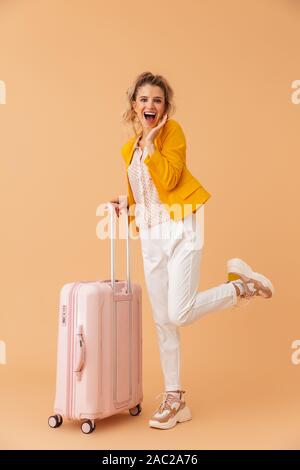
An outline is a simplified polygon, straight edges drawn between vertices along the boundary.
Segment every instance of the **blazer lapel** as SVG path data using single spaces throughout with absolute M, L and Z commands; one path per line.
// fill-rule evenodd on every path
M 139 135 L 138 137 L 134 139 L 133 137 L 133 141 L 132 144 L 129 148 L 129 150 L 127 160 L 127 168 L 130 165 L 133 155 L 135 147 L 140 137 Z

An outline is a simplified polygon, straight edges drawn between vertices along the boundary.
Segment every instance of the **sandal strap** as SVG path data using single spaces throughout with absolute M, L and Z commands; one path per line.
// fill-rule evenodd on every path
M 242 294 L 241 295 L 242 298 L 246 298 L 246 299 L 250 298 L 255 295 L 259 295 L 259 289 L 256 284 L 256 281 L 252 279 L 246 278 L 248 279 L 245 279 L 241 277 L 240 280 L 242 281 L 244 289 L 244 293 Z M 253 289 L 255 289 L 251 291 L 249 288 L 248 284 L 253 284 Z

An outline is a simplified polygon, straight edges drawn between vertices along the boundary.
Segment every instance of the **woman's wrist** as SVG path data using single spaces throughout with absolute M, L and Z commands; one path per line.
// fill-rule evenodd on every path
M 155 152 L 155 147 L 153 141 L 145 141 L 145 145 L 147 148 L 148 153 L 151 155 Z

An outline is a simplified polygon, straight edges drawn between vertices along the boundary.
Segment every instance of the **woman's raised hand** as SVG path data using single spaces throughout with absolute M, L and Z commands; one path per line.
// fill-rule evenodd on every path
M 160 123 L 154 128 L 150 131 L 146 138 L 146 144 L 149 143 L 153 143 L 154 140 L 160 130 L 165 124 L 168 118 L 168 116 L 169 115 L 165 114 L 162 119 Z

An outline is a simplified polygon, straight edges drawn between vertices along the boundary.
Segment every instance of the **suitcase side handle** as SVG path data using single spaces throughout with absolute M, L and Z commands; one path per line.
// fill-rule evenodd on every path
M 115 231 L 115 221 L 116 216 L 114 206 L 110 203 L 106 204 L 110 212 L 110 229 L 111 251 L 111 282 L 113 293 L 115 293 L 115 281 L 116 283 L 115 274 L 115 241 L 114 237 Z M 126 272 L 127 290 L 127 294 L 132 292 L 131 286 L 130 267 L 130 254 L 129 231 L 129 226 L 127 212 L 126 210 Z
M 79 379 L 80 382 L 85 360 L 85 343 L 83 335 L 83 329 L 82 325 L 80 325 L 77 330 L 76 336 L 75 355 L 75 367 L 74 371 L 78 381 Z

